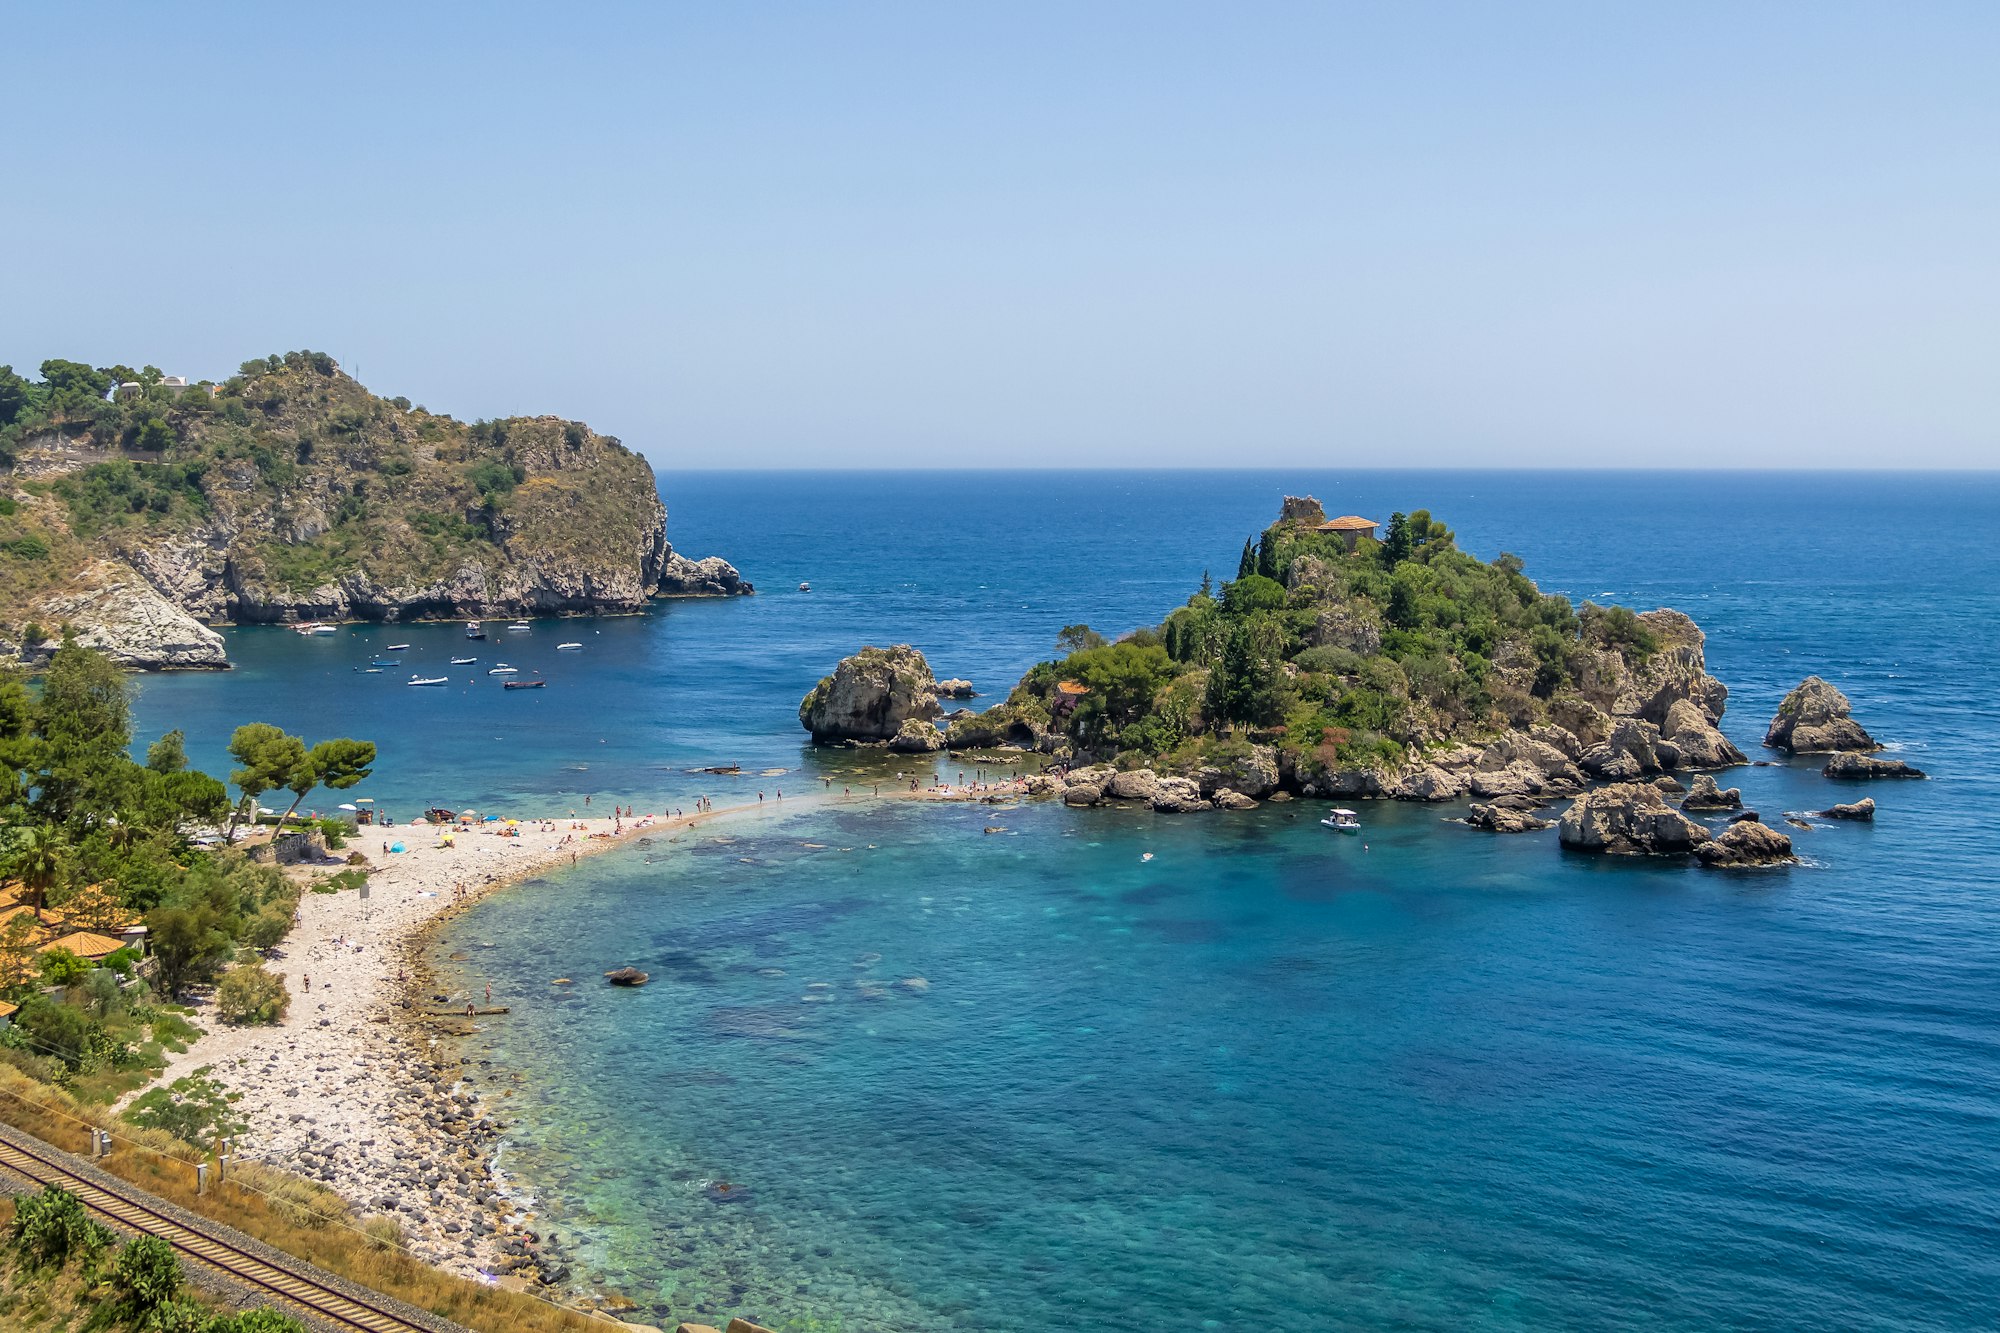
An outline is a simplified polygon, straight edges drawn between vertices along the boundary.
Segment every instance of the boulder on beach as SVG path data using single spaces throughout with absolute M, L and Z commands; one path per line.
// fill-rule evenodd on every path
M 832 675 L 822 678 L 801 702 L 798 714 L 801 725 L 819 742 L 846 741 L 890 741 L 899 737 L 908 721 L 930 722 L 941 713 L 931 670 L 923 654 L 907 644 L 884 649 L 869 646 L 840 661 Z
M 1709 831 L 1674 808 L 1658 789 L 1647 783 L 1618 783 L 1584 793 L 1562 816 L 1558 824 L 1561 845 L 1586 851 L 1641 855 L 1685 855 L 1712 836 Z
M 1793 753 L 1852 751 L 1873 751 L 1882 747 L 1850 716 L 1851 703 L 1841 691 L 1816 675 L 1808 677 L 1785 696 L 1771 722 L 1763 745 Z
M 649 974 L 631 966 L 627 966 L 604 972 L 604 977 L 611 985 L 630 987 L 643 986 L 649 979 Z
M 1741 808 L 1742 803 L 1740 788 L 1721 789 L 1713 777 L 1703 772 L 1695 777 L 1682 803 L 1683 810 L 1716 810 Z
M 1822 776 L 1832 779 L 1921 779 L 1927 776 L 1924 771 L 1900 760 L 1884 759 L 1862 753 L 1843 753 L 1834 755 L 1822 769 Z
M 1796 860 L 1789 837 L 1765 824 L 1752 820 L 1733 823 L 1720 834 L 1694 847 L 1693 854 L 1705 866 L 1728 868 L 1791 863 Z
M 1852 803 L 1839 803 L 1817 812 L 1822 818 L 1859 821 L 1873 821 L 1876 810 L 1876 804 L 1873 798 L 1864 798 L 1860 801 Z
M 933 723 L 912 717 L 905 721 L 888 744 L 888 749 L 901 753 L 932 753 L 944 749 L 944 736 Z

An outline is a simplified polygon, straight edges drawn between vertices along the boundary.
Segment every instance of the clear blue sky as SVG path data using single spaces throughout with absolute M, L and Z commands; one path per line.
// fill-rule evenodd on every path
M 2000 466 L 2000 5 L 1978 4 L 794 4 L 287 5 L 14 5 L 3 23 L 0 360 L 26 369 L 53 355 L 220 378 L 246 356 L 304 346 L 331 352 L 373 388 L 465 417 L 556 411 L 620 435 L 664 467 L 966 464 Z

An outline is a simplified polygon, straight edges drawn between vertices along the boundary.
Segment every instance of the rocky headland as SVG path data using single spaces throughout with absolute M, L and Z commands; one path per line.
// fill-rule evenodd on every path
M 18 378 L 0 426 L 0 459 L 12 472 L 0 489 L 0 650 L 34 663 L 52 651 L 65 629 L 135 669 L 227 666 L 218 625 L 307 621 L 385 621 L 638 612 L 654 597 L 735 596 L 753 589 L 721 558 L 688 559 L 667 541 L 667 515 L 650 464 L 615 438 L 552 416 L 467 423 L 367 391 L 321 353 L 252 359 L 221 383 L 182 386 L 145 372 L 51 361 L 40 384 Z

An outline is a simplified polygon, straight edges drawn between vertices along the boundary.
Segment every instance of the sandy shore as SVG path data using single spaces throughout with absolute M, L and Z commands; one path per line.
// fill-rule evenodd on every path
M 198 1013 L 206 1035 L 169 1061 L 163 1084 L 205 1065 L 239 1098 L 235 1106 L 250 1128 L 237 1144 L 238 1153 L 325 1182 L 367 1213 L 394 1215 L 414 1253 L 452 1271 L 493 1273 L 523 1266 L 532 1219 L 514 1214 L 491 1169 L 492 1149 L 500 1131 L 463 1078 L 447 1035 L 463 1028 L 464 1019 L 439 1019 L 423 990 L 422 944 L 430 928 L 495 889 L 647 836 L 734 816 L 799 808 L 798 799 L 687 814 L 522 822 L 517 837 L 482 831 L 458 832 L 448 847 L 428 825 L 364 828 L 348 850 L 360 850 L 373 865 L 366 900 L 354 891 L 302 894 L 296 926 L 266 964 L 284 977 L 292 997 L 287 1019 L 276 1026 L 232 1027 Z M 383 853 L 383 844 L 403 844 L 402 853 Z

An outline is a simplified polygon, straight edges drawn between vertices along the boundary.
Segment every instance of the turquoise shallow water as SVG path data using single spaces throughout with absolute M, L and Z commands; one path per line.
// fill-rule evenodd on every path
M 452 928 L 461 974 L 517 1006 L 474 1044 L 487 1087 L 517 1123 L 505 1162 L 597 1272 L 665 1319 L 747 1313 L 781 1329 L 1309 1328 L 1974 1328 L 2000 1303 L 2000 949 L 1990 813 L 2000 794 L 1991 627 L 2000 621 L 2000 485 L 1992 478 L 1333 475 L 690 478 L 673 486 L 678 544 L 727 552 L 769 588 L 815 587 L 587 627 L 586 650 L 526 712 L 494 690 L 410 691 L 350 672 L 353 644 L 243 632 L 232 677 L 148 680 L 141 718 L 188 721 L 199 756 L 246 715 L 383 738 L 382 800 L 552 808 L 587 793 L 641 804 L 845 775 L 858 760 L 807 755 L 790 713 L 810 681 L 860 639 L 917 641 L 940 669 L 1000 687 L 1073 618 L 1113 631 L 1158 618 L 1296 489 L 1360 513 L 1428 504 L 1482 554 L 1513 548 L 1545 586 L 1640 606 L 1680 605 L 1710 630 L 1710 664 L 1735 690 L 1725 730 L 1751 750 L 1782 690 L 1813 669 L 1847 688 L 1865 722 L 1938 777 L 1876 789 L 1881 822 L 1797 833 L 1807 866 L 1747 876 L 1564 856 L 1546 835 L 1500 840 L 1439 822 L 1448 810 L 1370 804 L 1362 840 L 1326 835 L 1300 806 L 1186 821 L 1141 814 L 863 804 L 793 807 L 609 857 L 486 901 Z M 1825 805 L 1835 792 L 1806 764 L 1737 770 L 1729 777 L 1765 813 Z M 655 975 L 641 992 L 548 985 L 627 961 Z M 728 782 L 683 771 L 721 757 L 786 774 Z M 450 630 L 402 629 L 393 638 L 447 653 Z

